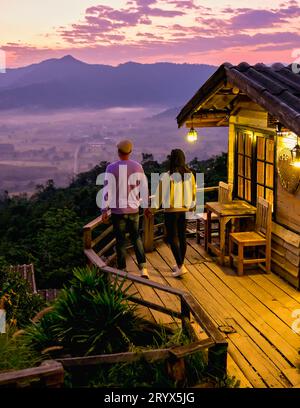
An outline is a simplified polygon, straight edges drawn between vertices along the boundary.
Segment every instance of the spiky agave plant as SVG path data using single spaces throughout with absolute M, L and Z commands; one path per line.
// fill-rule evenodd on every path
M 109 283 L 106 276 L 95 268 L 76 268 L 69 286 L 62 289 L 58 298 L 54 304 L 53 310 L 48 317 L 44 316 L 37 327 L 43 331 L 38 331 L 37 342 L 46 338 L 45 331 L 52 334 L 52 345 L 63 346 L 64 350 L 74 355 L 86 355 L 100 353 L 108 353 L 126 351 L 140 329 L 140 320 L 135 313 L 135 306 L 128 301 L 128 291 L 129 287 L 125 288 L 125 280 L 115 279 Z M 46 317 L 47 321 L 45 327 L 41 328 Z M 34 336 L 30 338 L 35 342 Z

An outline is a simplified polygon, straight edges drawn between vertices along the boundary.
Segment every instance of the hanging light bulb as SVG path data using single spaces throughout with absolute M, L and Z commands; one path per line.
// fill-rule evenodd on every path
M 297 138 L 297 143 L 293 149 L 291 151 L 292 160 L 291 165 L 292 166 L 300 169 L 300 147 L 298 139 L 298 135 Z
M 289 136 L 293 133 L 288 130 L 289 129 L 284 128 L 284 126 L 279 122 L 277 122 L 276 125 L 276 134 L 279 136 Z
M 194 143 L 193 142 L 197 141 L 198 135 L 196 130 L 192 127 L 191 127 L 187 134 L 187 138 L 188 142 Z

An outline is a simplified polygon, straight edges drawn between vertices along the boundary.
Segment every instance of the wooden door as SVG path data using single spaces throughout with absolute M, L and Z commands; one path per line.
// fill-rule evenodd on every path
M 258 197 L 262 197 L 273 204 L 274 196 L 274 138 L 270 135 L 246 129 L 237 129 L 236 136 L 236 145 L 235 149 L 236 153 L 235 172 L 235 197 L 245 200 L 256 206 Z

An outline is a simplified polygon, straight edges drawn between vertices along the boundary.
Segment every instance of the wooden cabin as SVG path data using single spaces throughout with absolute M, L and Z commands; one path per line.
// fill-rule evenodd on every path
M 233 196 L 247 201 L 255 206 L 259 196 L 265 198 L 273 204 L 272 239 L 272 271 L 278 274 L 299 289 L 300 281 L 300 168 L 292 165 L 295 158 L 291 152 L 297 144 L 297 135 L 300 135 L 300 75 L 293 72 L 291 67 L 278 64 L 269 67 L 263 64 L 249 65 L 244 62 L 236 66 L 224 62 L 182 109 L 177 118 L 178 127 L 185 125 L 187 128 L 228 127 L 228 182 L 233 183 Z
M 181 280 L 172 275 L 173 257 L 164 239 L 164 231 L 160 209 L 150 218 L 144 216 L 141 230 L 146 251 L 150 280 L 141 278 L 132 248 L 128 242 L 127 272 L 115 270 L 115 239 L 111 223 L 103 222 L 101 215 L 84 227 L 84 252 L 89 262 L 110 276 L 118 276 L 127 280 L 132 294 L 131 300 L 139 305 L 140 311 L 148 320 L 166 325 L 188 327 L 198 340 L 197 347 L 207 347 L 208 362 L 214 356 L 220 356 L 218 364 L 222 371 L 238 378 L 241 387 L 300 387 L 299 360 L 299 320 L 300 300 L 299 285 L 300 235 L 300 193 L 298 189 L 300 169 L 290 165 L 292 161 L 291 151 L 296 144 L 296 135 L 300 135 L 300 75 L 294 74 L 290 68 L 278 64 L 268 68 L 261 64 L 252 67 L 244 62 L 238 66 L 223 64 L 183 108 L 177 118 L 179 126 L 198 127 L 225 126 L 229 127 L 228 150 L 228 181 L 234 184 L 233 197 L 242 199 L 256 206 L 258 197 L 262 196 L 273 203 L 272 240 L 272 271 L 276 273 L 262 273 L 260 269 L 249 270 L 241 276 L 234 270 L 211 257 L 196 240 L 197 232 L 189 232 L 186 260 L 188 272 Z M 218 186 L 204 187 L 205 192 L 218 191 Z

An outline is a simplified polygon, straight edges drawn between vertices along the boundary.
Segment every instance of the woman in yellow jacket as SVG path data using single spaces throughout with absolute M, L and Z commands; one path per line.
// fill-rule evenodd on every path
M 176 265 L 174 266 L 172 275 L 177 278 L 188 272 L 184 264 L 187 245 L 186 242 L 186 213 L 194 209 L 196 204 L 196 185 L 195 178 L 193 174 L 186 164 L 184 152 L 178 148 L 171 151 L 169 166 L 169 172 L 163 174 L 160 179 L 158 187 L 156 191 L 154 202 L 154 207 L 159 208 L 161 205 L 164 209 L 165 227 L 166 228 L 167 240 L 171 248 L 174 257 L 176 261 Z

